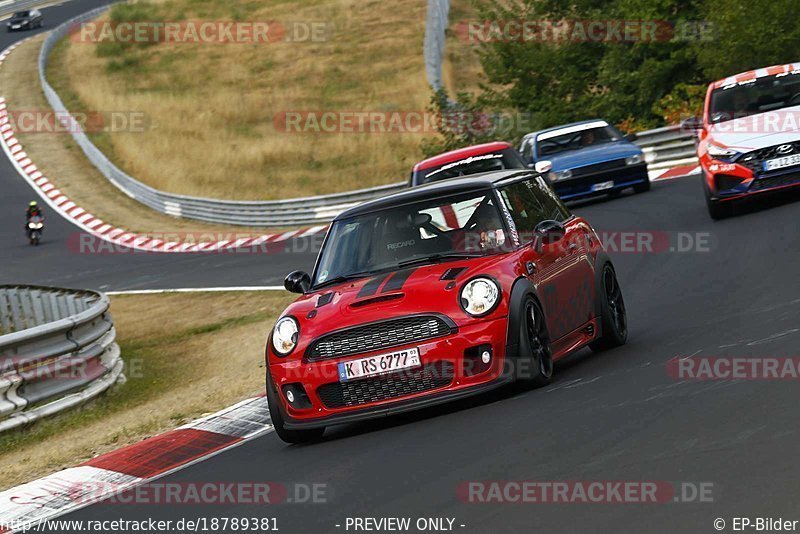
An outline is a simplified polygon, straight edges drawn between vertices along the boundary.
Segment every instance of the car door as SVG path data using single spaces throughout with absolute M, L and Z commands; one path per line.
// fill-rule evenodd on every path
M 573 331 L 589 319 L 593 309 L 591 305 L 593 281 L 591 266 L 587 260 L 587 247 L 581 221 L 573 217 L 540 175 L 502 188 L 500 194 L 514 222 L 521 243 L 526 245 L 521 256 L 526 274 L 537 289 L 547 320 L 550 337 L 554 341 Z M 563 224 L 566 232 L 564 238 L 557 242 L 547 245 L 534 246 L 534 229 L 542 220 L 555 220 Z
M 549 218 L 563 217 L 562 222 L 565 228 L 565 235 L 558 247 L 562 253 L 558 260 L 560 275 L 557 294 L 551 295 L 554 300 L 550 306 L 556 310 L 556 318 L 560 322 L 559 329 L 563 334 L 567 334 L 579 328 L 592 319 L 595 313 L 595 287 L 594 264 L 591 253 L 593 234 L 591 227 L 581 218 L 573 216 L 556 194 L 547 184 L 543 183 L 543 187 L 538 188 L 537 192 L 540 196 L 540 200 L 545 207 L 546 213 L 555 214 Z

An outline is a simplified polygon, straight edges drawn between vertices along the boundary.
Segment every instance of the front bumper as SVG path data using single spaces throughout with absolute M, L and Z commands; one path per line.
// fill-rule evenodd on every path
M 710 200 L 717 202 L 722 202 L 793 188 L 800 186 L 800 166 L 789 167 L 773 171 L 762 171 L 760 161 L 751 162 L 747 166 L 740 163 L 736 163 L 714 160 L 705 155 L 700 161 L 705 177 L 707 192 Z
M 458 331 L 448 336 L 351 356 L 311 362 L 301 359 L 270 364 L 269 371 L 286 428 L 299 429 L 320 427 L 391 415 L 453 400 L 480 393 L 504 384 L 514 378 L 508 373 L 503 373 L 506 351 L 507 319 L 503 317 L 459 327 Z M 414 347 L 419 348 L 421 368 L 407 370 L 340 383 L 338 379 L 338 363 Z M 465 356 L 472 348 L 491 346 L 492 360 L 486 368 L 470 369 L 473 362 Z M 307 396 L 306 406 L 297 409 L 286 399 L 285 386 L 296 388 L 299 383 Z M 432 368 L 438 372 L 449 369 L 431 380 L 427 375 L 424 389 L 406 387 L 409 380 L 421 380 L 420 373 Z M 342 405 L 340 396 L 330 394 L 331 390 L 338 392 L 345 387 L 349 388 L 346 404 Z
M 792 167 L 768 173 L 762 172 L 754 172 L 741 165 L 718 166 L 712 165 L 703 165 L 711 200 L 716 201 L 728 201 L 781 190 L 800 187 L 800 167 Z M 726 172 L 715 171 L 715 168 L 724 168 Z
M 562 200 L 572 200 L 607 194 L 615 191 L 619 191 L 649 181 L 646 163 L 642 163 L 609 170 L 585 174 L 565 180 L 552 183 L 552 187 Z M 597 190 L 596 186 L 607 182 L 614 182 L 611 188 Z

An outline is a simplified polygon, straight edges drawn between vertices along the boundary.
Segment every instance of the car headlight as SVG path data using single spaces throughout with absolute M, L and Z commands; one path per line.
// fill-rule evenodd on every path
M 625 159 L 626 165 L 634 165 L 642 163 L 643 159 L 643 158 L 642 154 L 636 154 Z
M 469 315 L 476 316 L 480 316 L 485 315 L 492 311 L 500 298 L 500 290 L 499 286 L 494 280 L 483 277 L 479 277 L 467 282 L 461 290 L 460 299 L 461 306 Z
M 299 336 L 299 328 L 295 319 L 291 317 L 284 317 L 277 322 L 274 328 L 272 336 L 272 344 L 275 351 L 282 356 L 287 356 L 296 346 Z
M 568 169 L 566 170 L 550 172 L 549 176 L 550 180 L 554 182 L 571 178 L 572 176 L 572 171 Z
M 709 142 L 707 150 L 710 157 L 717 158 L 722 157 L 727 158 L 731 157 L 737 154 L 735 150 L 727 148 L 723 148 L 713 144 Z

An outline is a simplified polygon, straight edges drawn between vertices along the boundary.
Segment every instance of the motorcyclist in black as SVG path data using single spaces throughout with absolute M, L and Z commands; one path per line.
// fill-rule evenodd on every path
M 27 209 L 26 214 L 26 225 L 29 220 L 34 216 L 38 216 L 43 218 L 43 214 L 40 207 L 36 201 L 31 201 Z
M 30 232 L 29 223 L 33 217 L 39 217 L 43 222 L 44 220 L 43 212 L 36 201 L 31 201 L 26 211 L 26 221 L 24 226 L 26 234 L 30 238 Z

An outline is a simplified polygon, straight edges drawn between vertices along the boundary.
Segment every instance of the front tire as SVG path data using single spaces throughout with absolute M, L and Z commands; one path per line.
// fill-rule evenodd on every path
M 277 397 L 277 392 L 268 373 L 267 374 L 266 386 L 268 406 L 272 423 L 276 433 L 280 439 L 287 443 L 293 444 L 309 442 L 319 440 L 324 434 L 324 427 L 305 430 L 294 430 L 285 428 L 285 421 L 279 405 L 280 401 Z
M 600 352 L 626 344 L 627 338 L 627 316 L 623 296 L 613 268 L 609 262 L 603 266 L 601 281 L 601 287 L 597 288 L 600 292 L 601 322 L 601 337 L 590 344 L 590 348 L 595 352 Z
M 519 350 L 520 356 L 517 363 L 520 367 L 517 373 L 517 382 L 529 389 L 541 387 L 549 384 L 552 378 L 554 368 L 549 336 L 547 330 L 544 314 L 540 305 L 530 294 L 525 299 L 522 309 L 523 316 L 521 321 Z M 521 362 L 525 362 L 524 367 Z
M 635 193 L 642 193 L 650 191 L 651 187 L 651 184 L 648 177 L 648 179 L 644 182 L 639 184 L 634 185 L 633 188 Z
M 709 215 L 713 220 L 720 220 L 733 216 L 735 211 L 735 208 L 731 201 L 725 202 L 711 199 L 711 192 L 707 183 L 705 175 L 703 175 L 703 188 L 705 196 L 706 204 Z
M 707 197 L 706 200 L 708 212 L 710 216 L 713 220 L 721 220 L 730 217 L 734 214 L 734 206 L 729 202 L 714 201 Z

